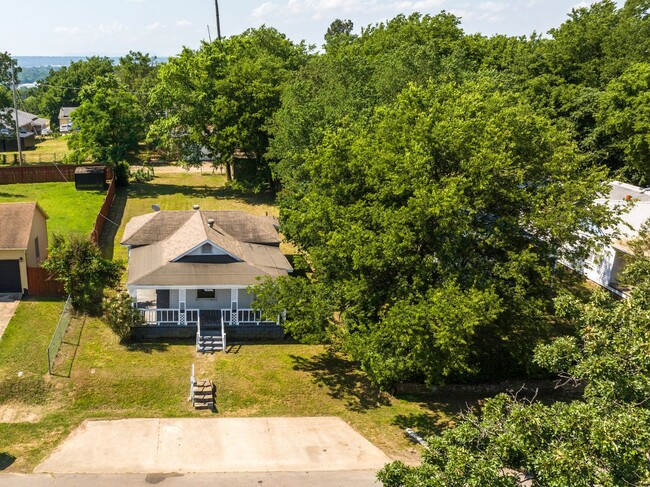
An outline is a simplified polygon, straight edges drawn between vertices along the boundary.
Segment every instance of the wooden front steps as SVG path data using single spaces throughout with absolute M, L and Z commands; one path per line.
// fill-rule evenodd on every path
M 195 381 L 192 386 L 192 401 L 195 409 L 214 409 L 214 398 L 215 388 L 213 383 L 209 380 Z
M 197 351 L 203 353 L 213 353 L 219 351 L 223 351 L 225 347 L 224 345 L 223 338 L 221 331 L 215 330 L 202 330 L 197 338 Z

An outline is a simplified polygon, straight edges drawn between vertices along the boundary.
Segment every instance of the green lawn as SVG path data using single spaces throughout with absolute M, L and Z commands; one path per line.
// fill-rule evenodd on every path
M 59 137 L 57 138 L 51 138 L 40 141 L 38 138 L 35 148 L 33 149 L 23 151 L 23 162 L 31 164 L 44 163 L 50 163 L 54 161 L 61 162 L 63 158 L 69 151 L 67 145 L 68 137 Z M 3 153 L 6 157 L 8 163 L 12 163 L 14 154 L 19 154 L 16 152 Z
M 57 301 L 27 301 L 21 303 L 0 344 L 0 471 L 29 472 L 78 425 L 87 418 L 246 416 L 340 416 L 389 455 L 410 462 L 417 461 L 420 451 L 405 438 L 403 429 L 408 426 L 425 433 L 445 424 L 462 408 L 467 400 L 438 400 L 432 397 L 394 396 L 379 392 L 351 362 L 324 347 L 292 343 L 248 344 L 232 347 L 227 354 L 197 355 L 193 340 L 121 345 L 111 331 L 98 318 L 77 318 L 70 326 L 55 366 L 56 376 L 47 375 L 46 347 L 64 303 Z M 177 173 L 162 175 L 150 183 L 136 184 L 120 190 L 110 217 L 117 223 L 106 243 L 115 245 L 115 257 L 125 258 L 126 254 L 119 245 L 125 224 L 131 217 L 151 211 L 151 204 L 157 203 L 164 209 L 190 209 L 194 203 L 205 209 L 242 209 L 258 214 L 278 214 L 270 195 L 243 195 L 226 189 L 224 176 Z M 217 413 L 195 411 L 187 401 L 190 370 L 194 362 L 198 379 L 212 379 L 217 387 Z
M 5 202 L 37 201 L 49 216 L 48 224 L 48 235 L 55 233 L 66 235 L 73 233 L 89 234 L 92 230 L 96 218 L 105 198 L 105 192 L 99 191 L 75 191 L 74 181 L 67 183 L 45 183 L 23 184 L 0 185 L 0 203 Z
M 289 343 L 249 344 L 233 347 L 228 354 L 196 355 L 193 340 L 121 345 L 113 334 L 98 318 L 75 319 L 64 339 L 63 356 L 55 365 L 56 377 L 47 375 L 46 347 L 63 305 L 60 301 L 27 301 L 21 303 L 0 344 L 0 417 L 14 422 L 0 422 L 0 471 L 4 462 L 7 472 L 29 472 L 83 420 L 88 418 L 246 416 L 340 416 L 392 457 L 414 462 L 418 455 L 415 447 L 404 438 L 403 427 L 410 426 L 424 433 L 436 425 L 444 425 L 463 405 L 465 401 L 439 402 L 431 398 L 395 397 L 375 390 L 352 363 L 322 347 Z M 195 411 L 187 401 L 191 364 L 196 363 L 197 378 L 211 378 L 217 386 L 217 413 Z

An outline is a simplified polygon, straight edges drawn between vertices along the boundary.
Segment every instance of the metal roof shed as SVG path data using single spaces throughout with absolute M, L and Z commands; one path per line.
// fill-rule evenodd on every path
M 75 170 L 75 190 L 92 190 L 97 189 L 101 190 L 106 189 L 105 167 L 101 166 L 90 166 L 86 167 L 77 167 Z

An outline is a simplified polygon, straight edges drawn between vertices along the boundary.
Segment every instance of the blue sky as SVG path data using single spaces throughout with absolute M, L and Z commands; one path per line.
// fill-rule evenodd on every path
M 133 49 L 161 56 L 177 54 L 183 46 L 195 48 L 208 38 L 208 23 L 213 39 L 216 35 L 214 0 L 30 0 L 18 23 L 3 21 L 0 33 L 0 51 L 7 51 L 14 55 L 90 55 L 95 54 L 119 56 Z M 389 19 L 400 13 L 409 14 L 415 11 L 434 14 L 444 9 L 461 17 L 464 30 L 469 33 L 524 35 L 536 31 L 542 33 L 561 24 L 573 7 L 587 6 L 590 2 L 573 0 L 309 0 L 220 0 L 222 35 L 229 36 L 263 24 L 275 27 L 295 41 L 303 40 L 321 47 L 327 26 L 336 18 L 351 19 L 357 32 L 364 26 Z

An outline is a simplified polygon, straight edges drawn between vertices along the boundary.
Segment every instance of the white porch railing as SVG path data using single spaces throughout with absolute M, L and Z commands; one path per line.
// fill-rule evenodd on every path
M 201 333 L 200 320 L 200 316 L 198 320 L 197 319 L 197 324 L 196 343 L 196 351 L 198 352 L 200 349 L 200 339 Z
M 150 309 L 140 309 L 146 325 L 167 326 L 184 326 L 197 324 L 199 317 L 199 309 L 188 309 L 182 314 L 179 309 L 165 308 L 152 308 Z
M 265 324 L 279 324 L 279 320 L 275 322 L 262 319 L 262 311 L 255 309 L 238 309 L 236 313 L 234 313 L 229 309 L 222 309 L 222 324 L 227 325 L 252 324 L 256 325 Z

